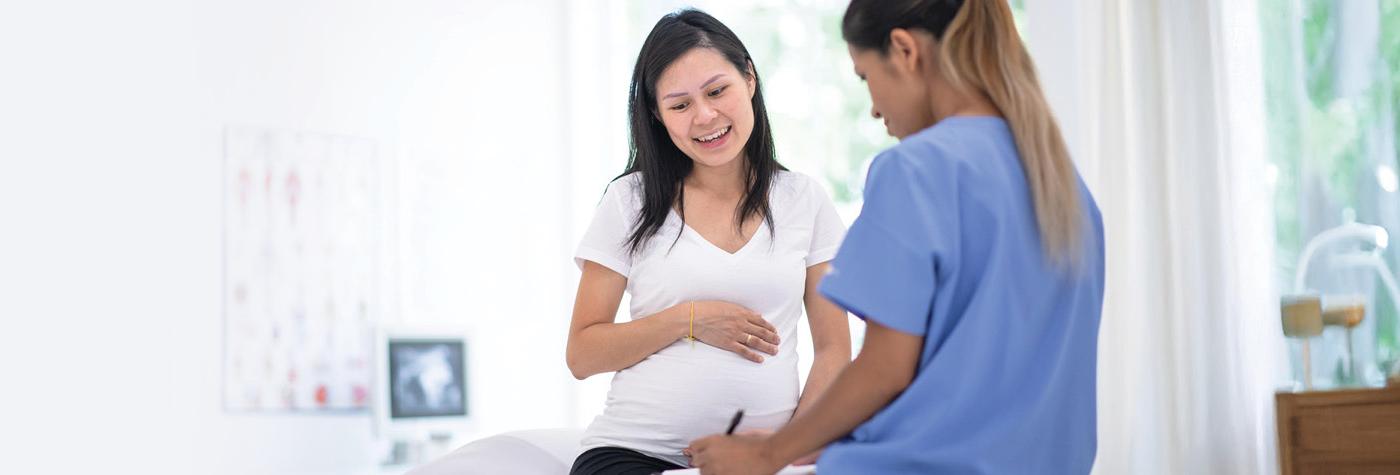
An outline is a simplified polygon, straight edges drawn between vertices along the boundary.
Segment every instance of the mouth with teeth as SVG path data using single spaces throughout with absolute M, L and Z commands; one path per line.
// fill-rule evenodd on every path
M 691 138 L 703 148 L 716 148 L 727 142 L 731 132 L 732 126 L 728 126 L 704 136 Z

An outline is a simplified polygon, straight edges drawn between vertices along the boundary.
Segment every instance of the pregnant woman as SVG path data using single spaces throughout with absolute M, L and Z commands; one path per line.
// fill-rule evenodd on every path
M 775 430 L 809 406 L 850 360 L 850 339 L 845 312 L 821 297 L 815 287 L 838 248 L 845 229 L 824 191 L 814 179 L 785 170 L 777 161 L 758 76 L 748 52 L 733 32 L 706 13 L 687 9 L 661 18 L 644 42 L 633 73 L 629 103 L 632 152 L 626 171 L 610 184 L 574 257 L 582 272 L 568 338 L 567 363 L 576 378 L 615 371 L 603 413 L 587 428 L 572 474 L 645 474 L 690 466 L 683 449 L 697 437 L 724 430 L 737 410 L 745 411 L 739 431 Z M 796 333 L 804 307 L 811 327 L 815 358 L 804 390 L 799 391 Z M 630 295 L 629 322 L 613 321 L 624 292 Z

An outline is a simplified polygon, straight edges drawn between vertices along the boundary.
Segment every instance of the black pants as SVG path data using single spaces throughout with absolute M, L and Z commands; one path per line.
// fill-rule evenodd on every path
M 686 468 L 667 461 L 651 457 L 633 450 L 614 447 L 599 447 L 584 452 L 576 460 L 571 468 L 570 475 L 652 475 L 666 470 L 681 469 Z

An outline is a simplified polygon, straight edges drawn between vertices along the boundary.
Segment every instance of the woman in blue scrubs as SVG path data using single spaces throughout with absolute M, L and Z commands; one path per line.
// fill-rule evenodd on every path
M 824 446 L 816 467 L 820 475 L 904 473 L 1081 474 L 1090 472 L 1096 447 L 1095 387 L 1096 345 L 1104 285 L 1103 234 L 1100 212 L 1078 175 L 1039 86 L 1031 60 L 1019 38 L 1006 0 L 852 0 L 841 27 L 857 74 L 869 85 L 873 113 L 901 143 L 875 158 L 868 173 L 862 213 L 851 228 L 819 289 L 827 298 L 867 321 L 866 340 L 860 353 L 811 408 L 771 435 L 710 436 L 691 443 L 692 462 L 706 474 L 768 474 Z

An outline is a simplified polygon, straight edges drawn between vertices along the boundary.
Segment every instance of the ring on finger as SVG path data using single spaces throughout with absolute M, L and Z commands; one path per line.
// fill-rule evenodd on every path
M 751 334 L 746 334 L 745 345 L 747 346 L 751 344 L 751 339 L 752 341 L 753 335 Z

